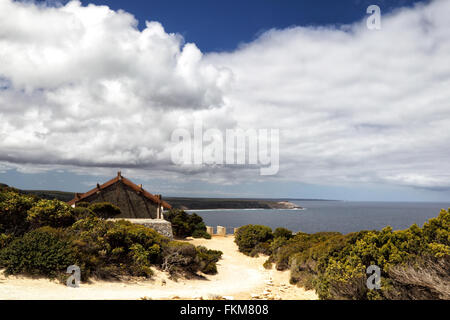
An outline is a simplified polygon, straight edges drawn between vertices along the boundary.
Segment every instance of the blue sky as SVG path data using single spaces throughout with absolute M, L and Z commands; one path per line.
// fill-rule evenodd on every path
M 83 192 L 109 179 L 119 171 L 152 192 L 172 196 L 325 198 L 329 199 L 389 201 L 450 201 L 449 151 L 450 134 L 446 134 L 450 117 L 449 95 L 450 71 L 445 62 L 450 53 L 447 45 L 450 33 L 445 12 L 449 6 L 445 0 L 425 1 L 401 0 L 329 0 L 165 1 L 81 0 L 81 4 L 53 0 L 16 2 L 0 0 L 0 36 L 5 54 L 0 63 L 0 147 L 0 182 L 26 189 L 46 189 Z M 281 128 L 280 173 L 273 177 L 263 177 L 247 168 L 177 168 L 170 160 L 169 137 L 175 128 L 188 127 L 199 119 L 213 128 L 224 130 L 230 128 Z M 383 28 L 375 33 L 365 29 L 366 8 L 373 3 L 381 7 Z M 134 28 L 132 16 L 138 23 L 138 33 Z M 157 21 L 147 26 L 145 21 Z
M 167 32 L 181 33 L 187 42 L 193 42 L 204 52 L 233 50 L 242 43 L 250 42 L 263 32 L 273 28 L 285 28 L 293 26 L 323 25 L 334 24 L 350 24 L 365 17 L 367 7 L 372 4 L 379 5 L 385 14 L 399 7 L 409 6 L 420 1 L 414 0 L 342 0 L 338 1 L 330 0 L 261 0 L 227 1 L 194 0 L 190 1 L 176 0 L 152 0 L 148 1 L 136 0 L 125 1 L 121 0 L 104 1 L 100 0 L 82 0 L 83 4 L 93 3 L 99 5 L 107 5 L 113 9 L 117 10 L 121 9 L 131 13 L 139 20 L 139 27 L 143 29 L 145 20 L 155 20 L 162 23 Z

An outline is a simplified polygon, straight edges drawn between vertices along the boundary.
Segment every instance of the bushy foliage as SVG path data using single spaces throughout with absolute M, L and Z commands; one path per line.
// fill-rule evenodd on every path
M 426 268 L 423 261 L 432 261 L 439 260 L 450 267 L 450 243 L 449 239 L 450 231 L 450 212 L 443 210 L 437 218 L 433 218 L 420 229 L 416 224 L 405 230 L 394 231 L 389 226 L 381 231 L 360 232 L 347 237 L 347 244 L 340 250 L 335 250 L 325 258 L 320 266 L 320 279 L 326 279 L 319 288 L 318 293 L 323 298 L 341 298 L 378 299 L 402 295 L 401 291 L 405 289 L 405 285 L 411 286 L 411 284 L 397 283 L 391 272 L 395 267 L 412 265 L 416 268 Z M 367 290 L 365 282 L 360 279 L 366 279 L 365 269 L 372 264 L 381 267 L 384 284 L 381 291 L 376 294 Z M 359 295 L 351 295 L 340 289 L 341 285 L 350 282 L 355 283 L 352 287 Z M 422 291 L 434 291 L 436 288 L 423 286 Z M 440 293 L 436 292 L 434 296 L 438 297 Z M 432 273 L 433 269 L 426 272 Z M 393 291 L 397 291 L 394 295 Z
M 206 227 L 201 217 L 194 213 L 193 214 L 189 214 L 182 210 L 174 209 L 165 214 L 165 219 L 171 222 L 173 231 L 173 233 L 176 237 L 183 238 L 190 236 L 192 236 L 195 238 L 203 238 L 210 239 L 211 237 L 206 231 Z
M 48 226 L 56 228 L 62 228 L 71 226 L 76 220 L 76 216 L 74 211 L 72 207 L 61 201 L 57 200 L 39 200 L 32 208 L 28 210 L 27 219 L 33 229 L 40 228 L 38 227 Z
M 266 226 L 256 225 L 246 225 L 238 229 L 235 235 L 235 242 L 238 246 L 239 250 L 245 254 L 252 256 L 257 256 L 259 253 L 270 254 L 270 244 L 267 242 L 273 239 L 272 229 Z
M 0 190 L 0 233 L 17 235 L 21 235 L 29 229 L 29 223 L 27 220 L 27 211 L 32 208 L 35 203 L 35 198 L 31 196 L 22 195 L 17 192 L 7 188 L 5 188 Z
M 147 228 L 141 225 L 136 225 L 126 221 L 118 221 L 116 222 L 108 221 L 95 217 L 78 220 L 67 232 L 73 240 L 76 255 L 81 264 L 80 266 L 83 272 L 86 277 L 93 276 L 104 278 L 118 277 L 122 275 L 144 276 L 149 277 L 152 273 L 150 269 L 150 265 L 161 263 L 162 259 L 162 248 L 169 240 L 162 236 L 152 229 Z
M 292 238 L 293 236 L 293 232 L 285 228 L 283 228 L 279 227 L 281 228 L 276 228 L 273 233 L 273 237 L 276 238 L 284 238 L 288 240 Z
M 387 227 L 380 231 L 362 231 L 345 235 L 334 232 L 324 232 L 313 234 L 299 233 L 291 237 L 289 230 L 277 229 L 271 237 L 268 227 L 248 225 L 240 228 L 235 237 L 240 251 L 251 256 L 261 253 L 270 255 L 263 267 L 271 268 L 274 263 L 278 270 L 291 270 L 291 282 L 316 291 L 321 299 L 450 299 L 450 290 L 441 284 L 450 282 L 450 210 L 441 210 L 439 217 L 431 219 L 421 228 L 415 225 L 405 230 L 393 231 L 391 227 Z M 366 269 L 374 264 L 381 268 L 382 286 L 381 290 L 368 290 L 366 283 L 367 278 Z
M 216 264 L 220 259 L 223 253 L 220 251 L 207 249 L 206 247 L 200 246 L 198 247 L 197 248 L 197 254 L 199 262 L 199 270 L 202 272 L 206 274 L 216 274 L 217 272 L 217 268 Z
M 101 218 L 106 219 L 112 218 L 121 214 L 121 209 L 116 206 L 110 203 L 106 202 L 101 202 L 103 203 L 94 203 L 88 206 L 88 209 L 93 212 L 96 216 Z M 81 208 L 83 208 L 84 204 L 82 204 Z M 79 206 L 79 204 L 76 205 Z
M 1 189 L 0 194 L 0 267 L 5 268 L 7 274 L 21 274 L 56 277 L 62 280 L 67 277 L 66 270 L 69 265 L 78 265 L 81 269 L 82 280 L 86 280 L 93 276 L 100 278 L 118 278 L 124 276 L 139 276 L 150 277 L 153 273 L 152 268 L 167 268 L 172 276 L 194 276 L 197 272 L 210 273 L 216 272 L 216 263 L 222 253 L 202 248 L 197 248 L 187 243 L 172 241 L 149 228 L 126 221 L 109 221 L 104 219 L 120 213 L 119 209 L 110 204 L 102 203 L 74 208 L 59 200 L 41 200 L 21 194 L 11 189 Z M 188 220 L 193 231 L 203 231 L 201 218 L 193 215 Z
M 12 234 L 0 234 L 0 250 L 6 247 L 14 238 Z
M 213 274 L 217 273 L 216 263 L 222 255 L 222 251 L 210 250 L 201 246 L 196 248 L 194 245 L 188 243 L 175 241 L 171 241 L 164 249 L 164 257 L 162 266 L 163 270 L 168 271 L 175 279 L 180 275 L 187 277 L 195 276 L 198 271 L 208 274 Z
M 450 295 L 450 292 L 439 291 L 439 282 L 449 281 L 449 275 L 436 269 L 448 269 L 450 265 L 450 211 L 442 211 L 438 217 L 432 219 L 420 229 L 416 224 L 405 230 L 393 231 L 391 227 L 387 227 L 380 231 L 363 231 L 346 235 L 327 233 L 311 235 L 299 234 L 272 253 L 270 260 L 285 268 L 290 266 L 291 272 L 291 282 L 299 284 L 308 288 L 314 288 L 322 299 L 373 299 L 440 298 Z M 369 290 L 366 285 L 367 274 L 366 270 L 369 265 L 376 265 L 380 267 L 382 272 L 382 290 Z M 424 279 L 420 272 L 427 274 L 434 274 L 435 285 Z M 409 272 L 395 272 L 404 268 L 408 268 Z M 418 270 L 412 281 L 411 278 L 414 270 Z
M 76 207 L 81 208 L 87 208 L 92 204 L 89 202 L 84 201 L 80 201 L 76 203 Z
M 75 263 L 75 259 L 70 242 L 66 240 L 60 229 L 59 230 L 48 227 L 44 227 L 32 231 L 26 234 L 22 237 L 16 239 L 9 244 L 4 250 L 0 251 L 0 266 L 5 267 L 6 274 L 17 274 L 36 275 L 52 277 L 56 277 L 65 271 L 67 267 Z

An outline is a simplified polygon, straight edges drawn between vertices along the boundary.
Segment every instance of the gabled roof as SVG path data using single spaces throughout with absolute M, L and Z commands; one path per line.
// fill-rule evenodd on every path
M 130 180 L 122 176 L 120 171 L 118 175 L 114 178 L 101 185 L 97 184 L 97 187 L 83 194 L 75 193 L 75 198 L 68 202 L 69 205 L 73 205 L 77 203 L 112 185 L 119 182 L 119 181 L 126 185 L 138 193 L 142 194 L 142 195 L 156 204 L 160 204 L 166 209 L 171 209 L 172 207 L 171 205 L 161 199 L 161 196 L 154 195 L 143 189 L 141 184 L 140 186 L 135 184 Z

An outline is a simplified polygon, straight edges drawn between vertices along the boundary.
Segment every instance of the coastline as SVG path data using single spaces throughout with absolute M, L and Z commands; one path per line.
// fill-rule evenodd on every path
M 272 201 L 264 200 L 252 202 L 253 206 L 250 207 L 246 206 L 239 206 L 239 203 L 243 200 L 236 200 L 234 203 L 229 200 L 226 201 L 233 204 L 233 207 L 221 206 L 213 207 L 203 206 L 199 208 L 185 206 L 181 206 L 178 208 L 189 212 L 198 211 L 214 211 L 237 210 L 246 210 L 244 211 L 251 210 L 304 210 L 305 208 L 298 205 L 289 201 Z

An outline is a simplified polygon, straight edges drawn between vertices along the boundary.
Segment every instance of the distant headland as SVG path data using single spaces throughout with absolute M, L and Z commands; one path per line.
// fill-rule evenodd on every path
M 203 210 L 226 209 L 286 209 L 288 210 L 303 209 L 302 207 L 292 202 L 294 201 L 334 201 L 336 200 L 318 199 L 296 199 L 292 198 L 266 199 L 238 198 L 218 198 L 184 197 L 165 197 L 164 200 L 171 204 L 175 208 L 186 210 Z M 73 199 L 75 195 L 75 192 L 70 192 L 51 190 L 18 190 L 23 193 L 35 195 L 41 198 L 51 200 L 56 199 L 67 202 Z M 6 184 L 0 184 L 1 185 L 6 186 Z

